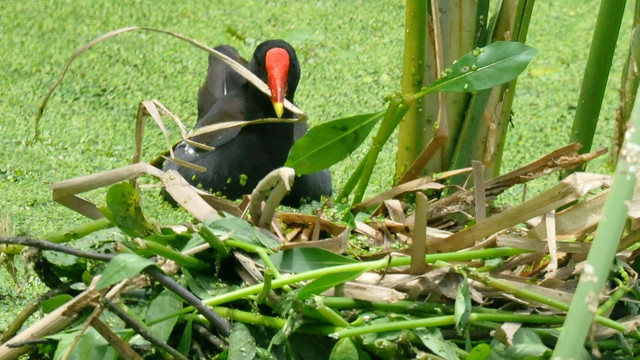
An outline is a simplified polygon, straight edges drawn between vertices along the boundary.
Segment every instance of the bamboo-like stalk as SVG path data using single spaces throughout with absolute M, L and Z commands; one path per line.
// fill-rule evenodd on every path
M 494 122 L 496 128 L 495 133 L 495 138 L 492 143 L 493 147 L 487 150 L 484 155 L 485 171 L 487 178 L 492 178 L 499 175 L 505 143 L 506 135 L 511 115 L 511 110 L 516 88 L 517 78 L 512 81 L 501 86 L 499 99 L 493 98 L 495 102 L 489 101 L 486 109 L 497 115 L 497 117 Z M 520 0 L 517 5 L 513 24 L 511 25 L 512 41 L 525 42 L 534 6 L 535 0 Z M 494 38 L 494 42 L 500 40 L 503 33 L 500 22 L 498 24 Z
M 578 142 L 584 146 L 579 150 L 581 154 L 590 152 L 599 116 L 609 74 L 626 2 L 625 0 L 602 0 L 600 5 L 581 88 L 577 107 L 570 135 L 570 142 Z M 586 165 L 582 165 L 568 172 L 579 171 L 584 171 Z
M 428 1 L 422 0 L 407 0 L 405 12 L 405 31 L 403 61 L 403 68 L 401 86 L 403 94 L 413 94 L 419 91 L 425 80 L 425 58 L 426 54 L 428 23 L 431 18 L 428 13 Z M 424 135 L 424 130 L 427 126 L 426 119 L 422 114 L 424 104 L 420 101 L 409 109 L 399 126 L 398 143 L 403 145 L 398 147 L 396 158 L 396 174 L 403 174 L 420 152 L 426 143 L 427 139 Z
M 490 178 L 497 176 L 499 172 L 511 107 L 515 92 L 516 79 L 508 83 L 497 86 L 492 89 L 481 91 L 473 95 L 468 107 L 464 124 L 460 133 L 450 169 L 456 169 L 469 166 L 472 160 L 482 161 L 485 166 L 485 177 Z M 494 34 L 489 41 L 525 41 L 534 4 L 534 0 L 504 0 L 496 20 L 495 29 L 488 29 Z M 459 185 L 464 183 L 466 177 L 460 176 L 453 179 L 452 183 Z
M 488 11 L 488 1 L 439 1 L 442 28 L 441 32 L 443 47 L 444 66 L 448 66 L 465 54 L 480 45 L 476 41 L 480 33 L 485 31 Z M 469 93 L 449 93 L 442 94 L 443 103 L 438 105 L 446 107 L 449 137 L 442 148 L 427 165 L 426 172 L 431 173 L 444 171 L 449 169 L 454 152 L 465 117 L 471 96 Z M 482 18 L 486 19 L 484 25 L 477 20 Z
M 633 108 L 633 104 L 640 81 L 640 71 L 638 68 L 640 65 L 640 2 L 636 1 L 634 13 L 634 18 L 629 51 L 622 73 L 620 93 L 620 103 L 616 113 L 616 126 L 611 155 L 611 160 L 614 165 L 617 163 L 618 155 L 624 139 L 628 122 Z
M 554 352 L 553 359 L 568 359 L 572 357 L 576 349 L 583 346 L 598 307 L 598 302 L 608 276 L 624 227 L 627 217 L 629 203 L 633 196 L 639 170 L 640 158 L 640 105 L 640 96 L 636 96 L 634 108 L 631 117 L 632 125 L 627 132 L 627 137 L 620 152 L 620 156 L 614 176 L 613 184 L 604 207 L 602 220 L 599 225 L 588 256 L 565 323 Z M 608 1 L 602 1 L 603 6 Z
M 421 80 L 421 86 L 427 86 L 438 78 L 436 59 L 442 55 L 445 67 L 478 45 L 476 41 L 485 29 L 489 0 L 479 1 L 438 1 L 436 9 L 426 1 L 426 22 L 419 24 L 424 31 L 424 42 L 421 48 L 424 52 Z M 431 94 L 418 99 L 400 125 L 395 181 L 398 181 L 422 151 L 426 145 L 435 135 L 435 127 L 439 112 L 439 106 L 446 107 L 447 121 L 450 135 L 442 148 L 431 159 L 425 169 L 426 174 L 447 170 L 454 149 L 470 96 L 465 93 L 448 93 L 440 95 L 445 99 L 442 103 L 438 103 L 436 94 Z M 417 44 L 405 44 L 405 66 L 403 72 L 403 94 L 416 93 L 413 89 L 405 88 L 405 79 L 417 78 L 411 72 L 414 68 L 406 61 L 408 48 L 414 50 L 420 48 Z M 443 49 L 441 55 L 436 54 L 435 32 L 442 33 Z M 433 11 L 437 11 L 442 20 L 440 29 L 434 30 Z M 404 41 L 416 41 L 416 37 L 410 37 L 408 33 Z M 406 30 L 417 30 L 417 24 L 410 24 L 414 27 Z

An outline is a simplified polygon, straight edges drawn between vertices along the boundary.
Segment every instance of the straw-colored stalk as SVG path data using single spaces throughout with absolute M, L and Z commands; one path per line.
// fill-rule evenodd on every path
M 612 163 L 615 165 L 617 161 L 620 149 L 622 145 L 633 106 L 634 101 L 640 80 L 640 72 L 639 68 L 640 64 L 640 2 L 636 2 L 635 7 L 633 25 L 631 36 L 629 51 L 622 73 L 620 96 L 620 103 L 616 113 L 616 126 L 613 144 L 611 154 Z

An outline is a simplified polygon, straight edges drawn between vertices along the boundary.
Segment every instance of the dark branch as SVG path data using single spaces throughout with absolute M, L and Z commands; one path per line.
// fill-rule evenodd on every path
M 153 335 L 141 324 L 131 317 L 116 304 L 112 301 L 104 297 L 102 300 L 112 312 L 122 320 L 126 325 L 152 344 L 168 353 L 176 359 L 188 360 L 188 358 L 165 342 L 157 338 Z
M 147 274 L 170 290 L 174 292 L 195 308 L 224 336 L 228 336 L 230 332 L 230 328 L 226 321 L 206 305 L 198 298 L 167 275 L 156 267 L 150 266 L 143 270 Z M 57 251 L 81 257 L 104 261 L 109 261 L 115 257 L 114 255 L 81 250 L 58 244 L 49 241 L 37 239 L 21 237 L 0 237 L 0 243 L 21 245 L 35 247 L 42 249 Z

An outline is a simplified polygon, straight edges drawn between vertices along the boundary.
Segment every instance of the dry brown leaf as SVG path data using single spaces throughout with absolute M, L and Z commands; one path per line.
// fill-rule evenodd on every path
M 598 194 L 580 202 L 556 214 L 555 231 L 557 235 L 570 235 L 575 236 L 584 231 L 591 229 L 600 222 L 603 207 L 609 192 L 608 189 Z M 546 239 L 546 234 L 545 223 L 543 221 L 530 230 L 530 236 L 539 239 Z
M 407 294 L 400 292 L 388 287 L 374 285 L 370 284 L 360 283 L 356 281 L 350 281 L 327 291 L 322 295 L 331 295 L 351 298 L 359 300 L 381 302 L 393 303 L 407 298 Z
M 330 237 L 315 241 L 291 242 L 287 243 L 282 246 L 283 249 L 289 249 L 299 247 L 316 247 L 325 249 L 340 254 L 345 253 L 348 247 L 349 231 L 347 227 L 341 226 L 325 219 L 319 219 L 315 216 L 296 213 L 277 213 L 278 220 L 285 224 L 287 228 L 292 228 L 301 227 L 305 229 L 311 234 L 313 227 L 319 224 L 321 233 L 323 232 Z
M 556 238 L 556 228 L 555 213 L 555 209 L 545 214 L 544 218 L 545 218 L 546 233 L 547 237 L 548 249 L 551 259 L 547 268 L 548 271 L 556 271 L 558 264 L 558 260 Z
M 389 218 L 395 222 L 404 223 L 406 219 L 405 218 L 404 210 L 402 204 L 399 200 L 395 199 L 384 200 L 383 204 L 387 211 Z
M 163 173 L 161 179 L 165 186 L 166 191 L 170 194 L 173 199 L 198 220 L 202 222 L 209 220 L 213 220 L 220 219 L 221 217 L 216 210 L 209 205 L 198 193 L 195 188 L 188 183 L 178 172 L 170 170 L 166 173 Z
M 567 168 L 571 168 L 588 161 L 603 154 L 605 151 L 601 150 L 586 154 L 578 155 L 576 151 L 580 148 L 580 144 L 571 144 L 560 149 L 554 151 L 533 162 L 513 171 L 485 182 L 485 193 L 486 201 L 492 201 L 500 194 L 509 188 L 515 185 L 525 183 L 539 177 Z M 464 190 L 455 193 L 430 204 L 429 219 L 438 219 L 450 214 L 463 211 L 470 209 L 473 204 L 474 199 L 473 192 L 469 190 Z
M 473 246 L 475 241 L 521 223 L 535 216 L 540 215 L 576 200 L 592 190 L 609 186 L 611 181 L 610 177 L 602 175 L 585 173 L 574 173 L 566 178 L 550 189 L 527 201 L 495 215 L 483 222 L 475 224 L 452 235 L 446 239 L 430 244 L 430 249 L 435 252 L 446 252 L 455 251 Z
M 380 205 L 385 200 L 393 198 L 405 193 L 428 189 L 436 189 L 436 190 L 444 188 L 444 186 L 436 181 L 444 179 L 471 171 L 471 168 L 466 168 L 464 169 L 454 170 L 441 173 L 436 179 L 431 177 L 425 177 L 414 180 L 394 187 L 389 190 L 368 199 L 354 206 L 352 211 L 359 212 L 377 205 Z
M 146 174 L 159 178 L 164 174 L 162 171 L 146 163 L 138 163 L 123 167 L 94 174 L 75 178 L 55 183 L 50 186 L 53 193 L 53 199 L 57 202 L 81 214 L 93 219 L 99 219 L 104 217 L 92 202 L 77 196 L 78 194 L 102 187 L 107 186 L 138 177 L 141 175 Z
M 501 247 L 510 247 L 522 249 L 540 253 L 548 253 L 548 242 L 537 240 L 525 237 L 518 237 L 501 234 L 497 235 L 497 245 Z M 589 251 L 591 244 L 589 243 L 570 241 L 572 242 L 564 241 L 556 242 L 557 252 L 562 253 L 574 253 L 585 254 Z

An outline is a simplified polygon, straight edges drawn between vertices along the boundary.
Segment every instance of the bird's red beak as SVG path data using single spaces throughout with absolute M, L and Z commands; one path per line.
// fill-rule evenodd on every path
M 268 77 L 268 86 L 271 92 L 271 100 L 277 117 L 280 118 L 284 111 L 284 101 L 287 89 L 287 84 L 290 61 L 288 52 L 282 48 L 276 47 L 267 51 L 265 59 L 265 65 Z

